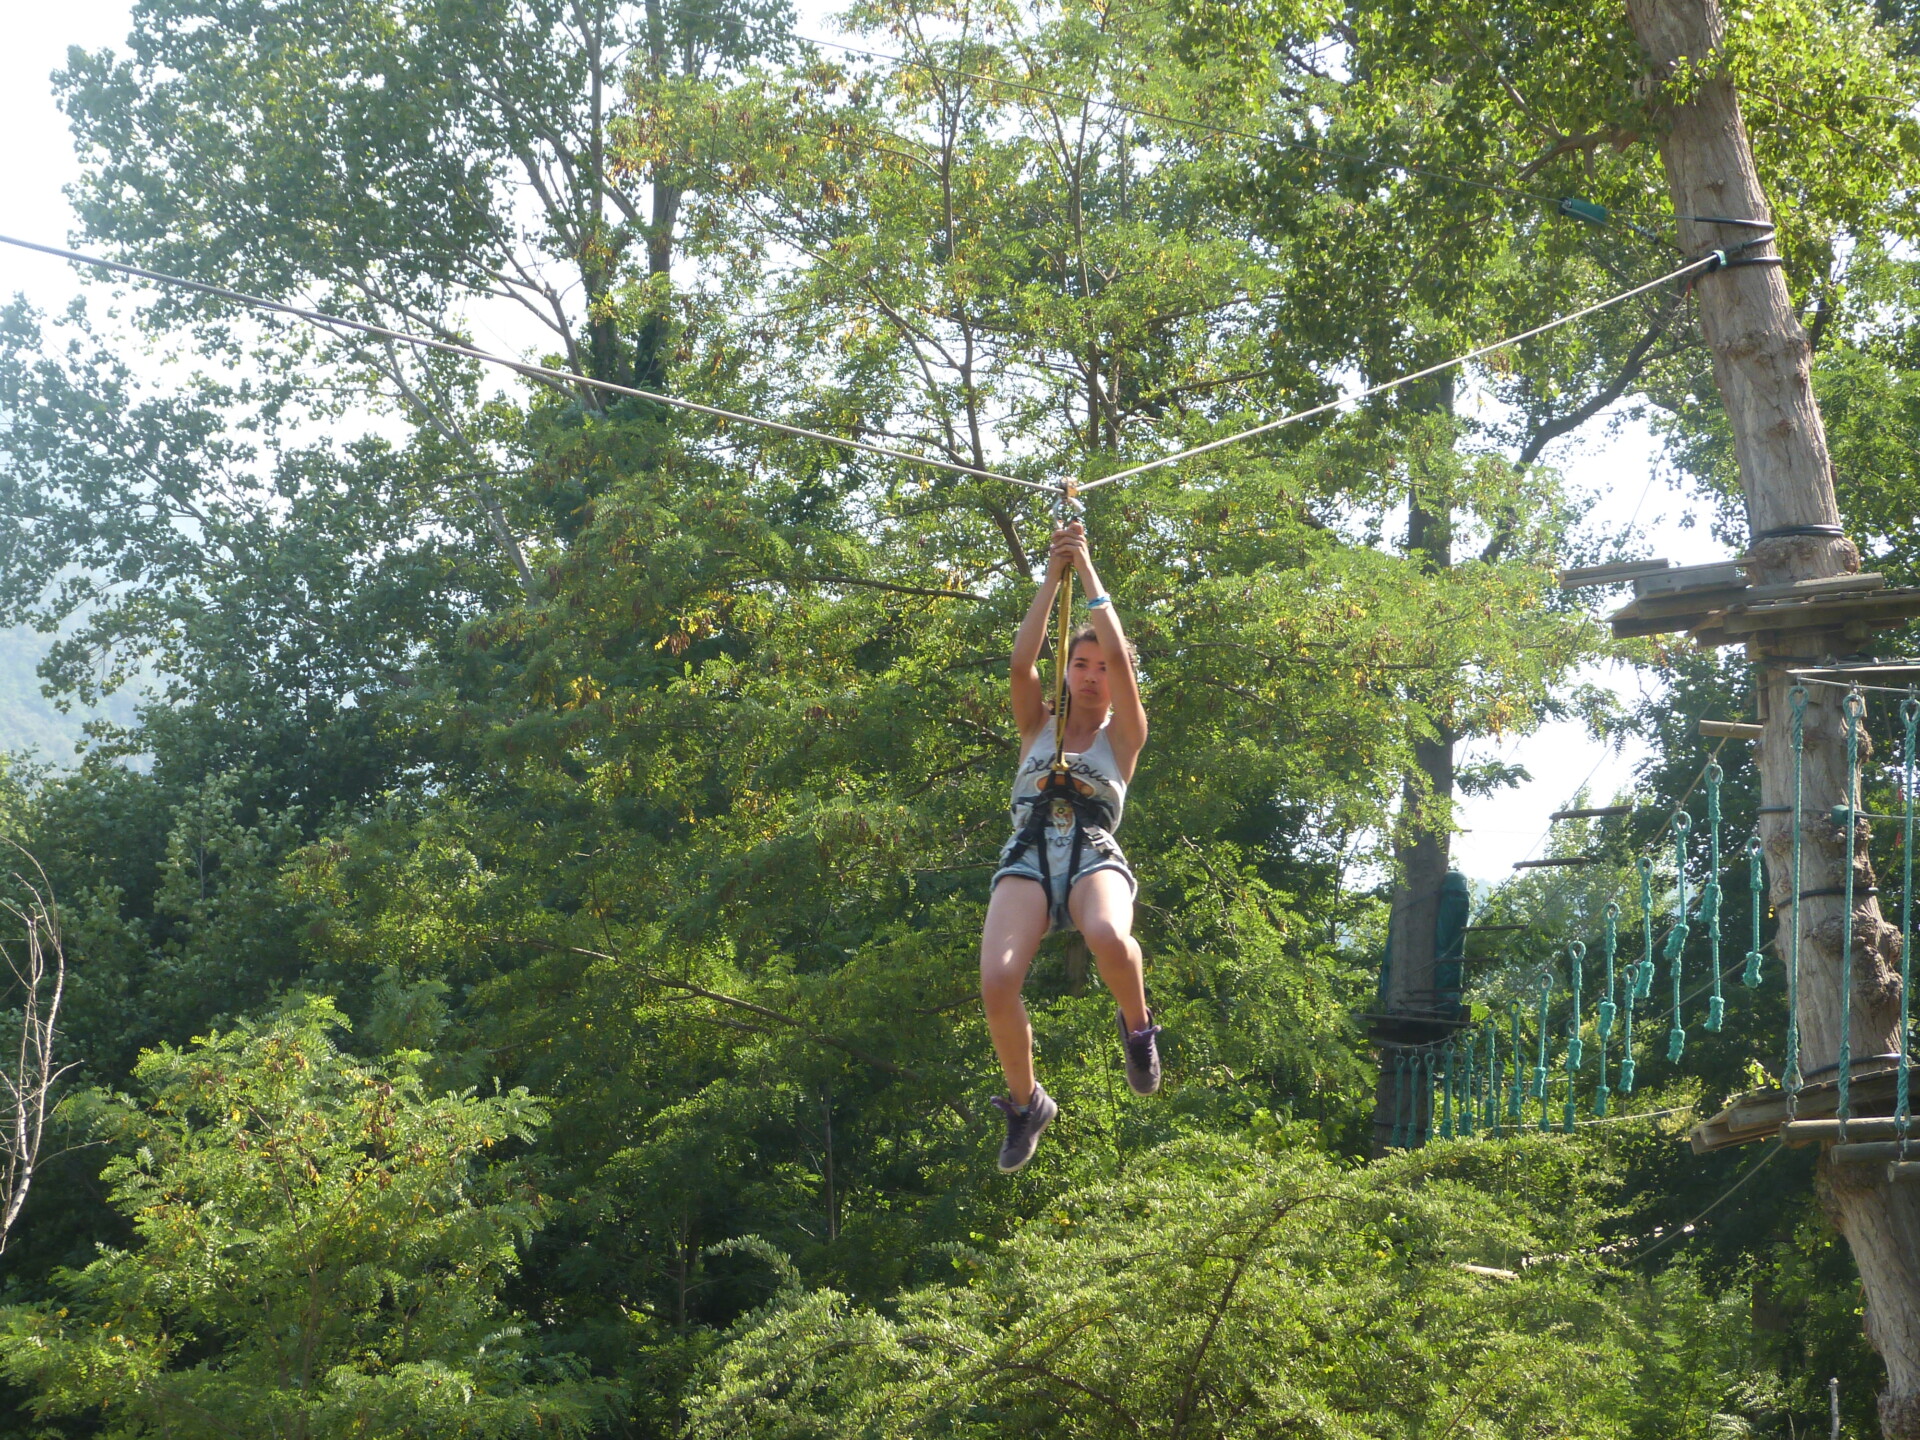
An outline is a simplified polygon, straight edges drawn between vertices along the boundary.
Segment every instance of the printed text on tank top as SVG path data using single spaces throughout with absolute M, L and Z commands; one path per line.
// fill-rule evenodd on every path
M 1117 829 L 1123 812 L 1127 788 L 1109 738 L 1105 724 L 1082 752 L 1067 752 L 1064 756 L 1075 789 L 1103 805 L 1108 813 L 1107 829 Z M 1028 805 L 1023 803 L 1043 789 L 1053 760 L 1053 732 L 1050 725 L 1041 731 L 1027 749 L 1014 780 L 1012 818 L 1016 829 L 1026 821 Z

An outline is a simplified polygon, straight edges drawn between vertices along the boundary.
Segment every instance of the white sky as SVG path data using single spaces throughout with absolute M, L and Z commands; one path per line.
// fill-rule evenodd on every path
M 53 102 L 49 74 L 64 64 L 67 46 L 120 46 L 127 28 L 130 0 L 68 0 L 52 8 L 9 0 L 5 45 L 0 47 L 0 133 L 8 139 L 0 155 L 0 231 L 28 239 L 65 243 L 75 222 L 61 191 L 76 173 L 66 122 Z M 1639 751 L 1612 755 L 1575 724 L 1557 724 L 1501 747 L 1482 746 L 1462 759 L 1498 758 L 1523 765 L 1537 778 L 1517 789 L 1465 802 L 1454 862 L 1475 880 L 1496 881 L 1540 845 L 1549 812 L 1565 803 L 1584 780 L 1602 801 L 1629 782 Z M 1589 523 L 1598 533 L 1619 534 L 1635 521 L 1656 553 L 1684 565 L 1721 557 L 1705 525 L 1686 529 L 1677 523 L 1690 507 L 1687 498 L 1666 485 L 1655 464 L 1655 442 L 1642 426 L 1611 428 L 1602 419 L 1547 453 L 1577 486 L 1600 497 Z M 80 288 L 70 266 L 0 246 L 0 297 L 22 292 L 41 309 L 59 311 Z M 816 34 L 831 33 L 818 17 L 825 8 L 816 1 L 801 4 L 805 28 Z M 1603 678 L 1635 690 L 1644 679 L 1619 668 Z

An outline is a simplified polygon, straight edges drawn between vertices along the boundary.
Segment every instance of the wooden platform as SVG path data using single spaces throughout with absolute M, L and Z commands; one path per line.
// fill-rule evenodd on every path
M 1871 631 L 1898 626 L 1920 614 L 1920 586 L 1856 592 L 1822 593 L 1793 598 L 1757 601 L 1752 595 L 1697 623 L 1689 635 L 1701 649 L 1764 640 L 1770 635 L 1813 629 L 1841 631 L 1851 639 L 1864 640 Z
M 1788 1120 L 1830 1119 L 1837 1113 L 1837 1086 L 1831 1078 L 1802 1087 L 1796 1101 L 1772 1086 L 1736 1097 L 1722 1111 L 1692 1127 L 1688 1138 L 1695 1154 L 1771 1139 Z M 1854 1066 L 1850 1086 L 1850 1115 L 1863 1120 L 1891 1115 L 1895 1098 L 1897 1061 L 1878 1056 Z M 1804 1133 L 1799 1143 L 1814 1143 Z M 1916 1093 L 1920 1095 L 1920 1077 L 1916 1078 Z
M 1920 587 L 1888 588 L 1883 574 L 1865 573 L 1762 586 L 1750 585 L 1731 564 L 1678 568 L 1635 579 L 1636 598 L 1607 618 L 1616 639 L 1684 631 L 1702 648 L 1755 641 L 1774 634 L 1812 629 L 1837 630 L 1861 639 L 1873 630 L 1897 625 L 1920 614 Z

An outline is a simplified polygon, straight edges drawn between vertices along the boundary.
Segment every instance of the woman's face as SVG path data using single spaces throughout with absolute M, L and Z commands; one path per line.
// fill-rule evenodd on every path
M 1074 707 L 1103 717 L 1110 706 L 1108 663 L 1101 643 L 1096 638 L 1085 638 L 1075 644 L 1070 652 L 1066 680 Z

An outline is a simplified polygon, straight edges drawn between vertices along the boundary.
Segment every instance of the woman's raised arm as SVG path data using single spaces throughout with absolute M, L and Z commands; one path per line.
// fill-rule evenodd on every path
M 1077 524 L 1054 532 L 1045 576 L 1016 635 L 1010 670 L 1010 697 L 1012 712 L 1025 747 L 1050 720 L 1037 664 L 1045 640 L 1059 588 L 1073 562 L 1073 539 L 1085 534 L 1082 527 Z
M 1106 662 L 1112 712 L 1108 739 L 1128 780 L 1147 737 L 1148 724 L 1131 652 L 1117 610 L 1105 594 L 1092 562 L 1082 534 L 1071 543 L 1071 557 L 1089 601 L 1091 622 L 1098 635 Z

